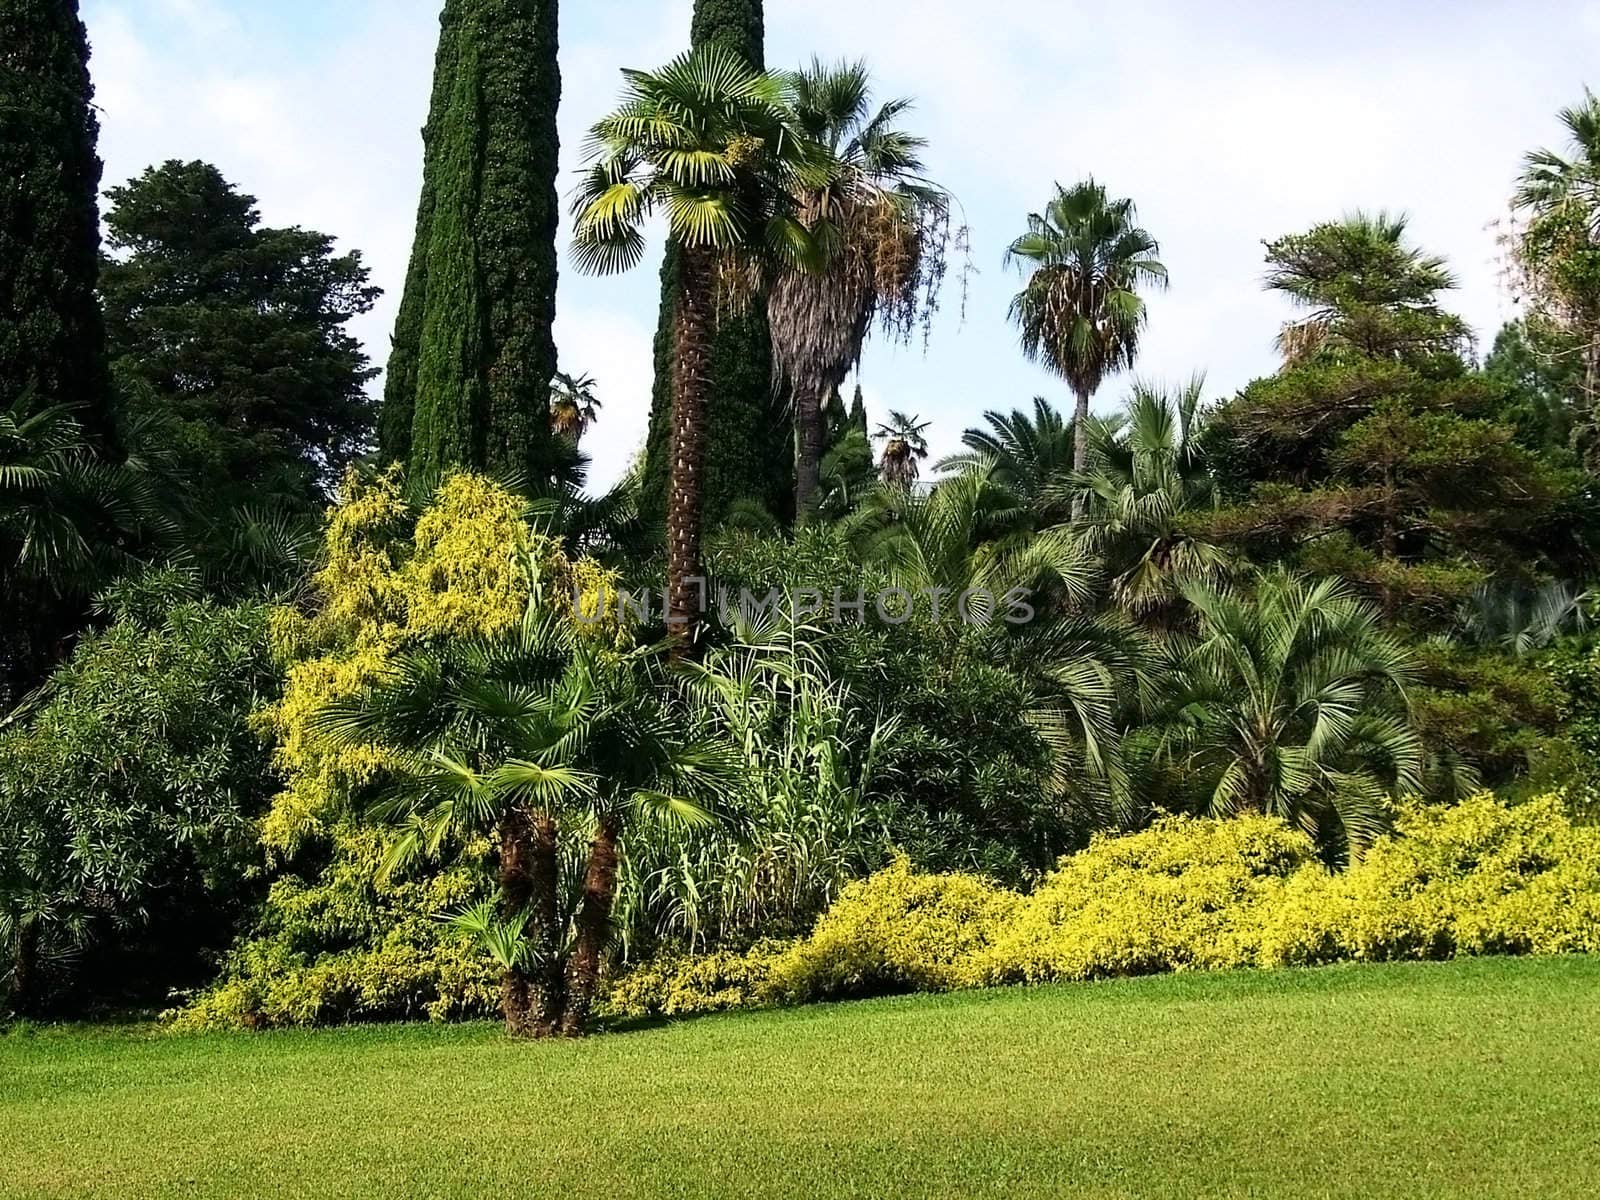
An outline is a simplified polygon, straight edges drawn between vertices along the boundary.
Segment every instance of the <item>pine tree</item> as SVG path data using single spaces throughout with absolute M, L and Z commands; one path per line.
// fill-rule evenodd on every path
M 365 386 L 375 374 L 347 323 L 370 310 L 378 295 L 358 252 L 339 254 L 330 235 L 304 229 L 264 227 L 253 196 L 241 193 L 210 163 L 170 161 L 109 192 L 106 225 L 111 253 L 100 275 L 110 352 L 128 414 L 160 420 L 173 437 L 166 459 L 195 489 L 209 516 L 228 508 L 269 504 L 299 511 L 320 511 L 345 467 L 371 449 L 372 403 Z
M 1467 326 L 1439 305 L 1439 294 L 1455 285 L 1443 262 L 1408 243 L 1404 220 L 1380 214 L 1330 222 L 1268 244 L 1269 285 L 1295 299 L 1304 314 L 1279 334 L 1286 365 L 1278 374 L 1252 383 L 1213 414 L 1203 435 L 1225 504 L 1202 521 L 1206 535 L 1261 561 L 1283 561 L 1312 574 L 1340 575 L 1381 603 L 1386 614 L 1420 629 L 1447 624 L 1458 606 L 1490 578 L 1538 575 L 1572 552 L 1560 518 L 1576 500 L 1574 476 L 1518 444 L 1516 431 L 1499 419 L 1504 389 L 1470 369 L 1463 356 Z
M 561 85 L 557 60 L 557 0 L 447 0 L 442 16 L 431 112 L 424 132 L 425 170 L 413 253 L 394 337 L 380 425 L 380 450 L 386 457 L 408 461 L 413 478 L 427 479 L 452 466 L 466 466 L 535 484 L 547 477 L 557 456 L 549 430 L 547 394 L 557 365 L 552 330 L 556 300 L 559 148 L 556 121 Z
M 98 122 L 93 109 L 87 33 L 78 15 L 78 0 L 6 0 L 0 7 L 0 344 L 0 405 L 31 395 L 35 407 L 69 404 L 91 441 L 106 450 L 115 440 L 101 316 L 95 294 L 99 249 L 98 191 L 102 167 L 96 153 Z
M 704 522 L 715 525 L 737 500 L 754 499 L 782 519 L 792 510 L 793 439 L 784 401 L 773 391 L 770 338 L 764 312 L 759 305 L 748 314 L 723 318 L 712 349 L 712 383 L 706 415 L 708 435 L 705 465 Z M 665 512 L 670 456 L 675 307 L 678 279 L 677 248 L 669 244 L 662 270 L 662 309 L 654 346 L 654 383 L 643 488 L 646 512 L 659 519 Z M 720 43 L 740 52 L 755 69 L 765 67 L 763 0 L 696 0 L 691 31 L 692 46 Z

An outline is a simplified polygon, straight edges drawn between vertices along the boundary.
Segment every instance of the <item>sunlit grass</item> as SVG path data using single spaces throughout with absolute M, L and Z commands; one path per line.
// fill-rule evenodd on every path
M 1600 959 L 1552 959 L 1224 974 L 900 999 L 723 1017 L 557 1045 L 510 1045 L 490 1025 L 176 1038 L 142 1031 L 41 1030 L 0 1038 L 0 1197 L 532 1197 L 1589 1196 L 1600 1194 Z

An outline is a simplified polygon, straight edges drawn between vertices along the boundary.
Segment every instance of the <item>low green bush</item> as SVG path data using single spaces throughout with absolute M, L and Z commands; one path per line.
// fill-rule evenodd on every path
M 1483 954 L 1547 954 L 1600 951 L 1600 829 L 1572 824 L 1558 796 L 1509 807 L 1486 795 L 1452 807 L 1412 805 L 1399 812 L 1394 829 L 1349 870 L 1331 872 L 1318 858 L 1309 837 L 1274 818 L 1166 818 L 1137 835 L 1097 837 L 1086 851 L 1069 856 L 1027 896 L 967 874 L 919 874 L 904 860 L 846 889 L 809 935 L 782 951 L 768 942 L 749 958 L 728 953 L 645 964 L 615 985 L 621 1011 L 672 1015 L 744 1006 L 1017 983 L 1077 980 L 1192 970 L 1287 966 L 1357 960 L 1434 959 Z

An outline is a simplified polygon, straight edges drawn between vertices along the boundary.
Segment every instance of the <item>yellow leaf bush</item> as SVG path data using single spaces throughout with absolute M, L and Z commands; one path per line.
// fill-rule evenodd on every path
M 440 1019 L 491 1013 L 498 1004 L 498 970 L 471 939 L 448 930 L 437 916 L 487 896 L 488 848 L 463 847 L 440 870 L 406 880 L 380 881 L 386 834 L 363 824 L 349 802 L 389 761 L 384 747 L 335 745 L 318 733 L 313 718 L 331 703 L 355 695 L 383 675 L 398 655 L 442 639 L 495 635 L 521 622 L 538 581 L 542 600 L 579 623 L 582 634 L 622 648 L 631 639 L 615 600 L 619 578 L 591 559 L 569 557 L 559 542 L 538 533 L 526 522 L 521 498 L 480 476 L 451 474 L 419 514 L 406 503 L 397 471 L 375 477 L 347 476 L 340 504 L 328 513 L 322 562 L 304 607 L 277 609 L 270 617 L 272 648 L 286 681 L 280 700 L 255 714 L 254 725 L 274 743 L 274 765 L 284 784 L 262 823 L 262 838 L 279 867 L 309 866 L 313 874 L 284 874 L 271 888 L 259 928 L 235 949 L 218 984 L 169 1018 L 177 1028 L 257 1027 L 425 1017 Z
M 324 563 L 314 578 L 311 612 L 282 607 L 272 617 L 273 646 L 287 677 L 282 699 L 256 714 L 255 724 L 276 745 L 274 763 L 286 784 L 263 823 L 264 844 L 280 855 L 292 854 L 305 840 L 325 833 L 351 791 L 371 780 L 386 764 L 382 747 L 333 747 L 312 728 L 312 717 L 331 703 L 355 695 L 382 675 L 395 655 L 435 638 L 485 636 L 505 631 L 522 619 L 531 593 L 530 563 L 538 571 L 548 602 L 571 617 L 582 610 L 581 629 L 589 636 L 622 645 L 628 637 L 617 602 L 618 577 L 589 558 L 569 558 L 559 542 L 534 532 L 524 518 L 524 501 L 481 476 L 461 472 L 447 477 L 426 509 L 412 520 L 396 470 L 371 479 L 347 476 L 341 503 L 330 512 L 324 540 Z
M 1556 796 L 1509 807 L 1487 794 L 1452 807 L 1408 806 L 1399 814 L 1393 834 L 1378 840 L 1360 863 L 1342 872 L 1325 868 L 1305 835 L 1274 818 L 1200 819 L 1170 817 L 1135 835 L 1098 837 L 1024 896 L 971 875 L 918 873 L 904 860 L 846 889 L 809 935 L 778 954 L 770 943 L 748 968 L 720 956 L 713 975 L 742 980 L 736 995 L 725 990 L 715 1008 L 909 991 L 935 991 L 1018 982 L 1067 981 L 1165 972 L 1486 954 L 1547 954 L 1600 951 L 1600 829 L 1572 824 Z M 692 960 L 675 959 L 670 972 L 652 974 L 649 965 L 620 982 L 630 1012 L 669 1012 L 656 993 L 671 978 L 671 1012 L 712 1011 Z
M 765 993 L 776 1001 L 798 1001 L 897 991 L 939 991 L 979 985 L 982 981 L 981 966 L 994 938 L 1011 924 L 1022 898 L 971 874 L 920 874 L 903 857 L 878 874 L 848 886 L 819 922 L 810 937 L 799 942 L 773 968 Z
M 265 926 L 231 953 L 220 983 L 185 1006 L 163 1015 L 174 1031 L 326 1025 L 354 1021 L 421 1019 L 443 1020 L 490 1015 L 499 1004 L 499 971 L 470 936 L 445 928 L 436 914 L 468 906 L 489 894 L 482 866 L 488 847 L 475 847 L 453 868 L 413 879 L 379 881 L 385 842 L 380 832 L 343 823 L 333 835 L 334 857 L 328 869 L 311 881 L 289 876 L 275 882 L 268 897 Z

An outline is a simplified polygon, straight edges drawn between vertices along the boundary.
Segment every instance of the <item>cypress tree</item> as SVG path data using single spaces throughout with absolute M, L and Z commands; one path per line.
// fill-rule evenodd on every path
M 556 0 L 447 0 L 443 11 L 431 111 L 424 131 L 425 167 L 415 243 L 393 342 L 380 429 L 380 450 L 387 458 L 407 460 L 413 477 L 427 479 L 452 466 L 466 466 L 536 484 L 548 476 L 557 456 L 548 420 L 548 391 L 557 363 L 552 331 L 557 289 L 558 155 L 557 111 L 560 97 Z
M 860 431 L 864 435 L 869 433 L 869 422 L 866 410 L 863 392 L 859 381 L 855 388 L 853 399 L 848 418 L 849 426 Z
M 782 520 L 792 515 L 794 452 L 792 430 L 783 399 L 773 390 L 770 337 L 763 308 L 759 305 L 744 315 L 723 317 L 713 344 L 704 479 L 704 522 L 714 526 L 738 499 L 755 499 Z M 662 306 L 654 348 L 654 382 L 643 487 L 646 513 L 659 519 L 665 511 L 670 458 L 674 352 L 673 335 L 678 278 L 677 248 L 669 243 L 662 271 Z M 694 48 L 718 42 L 740 52 L 754 68 L 764 69 L 764 12 L 762 0 L 696 0 L 690 38 Z
M 77 405 L 76 418 L 92 441 L 107 450 L 114 440 L 103 322 L 95 295 L 100 243 L 97 197 L 102 167 L 96 153 L 98 122 L 93 111 L 87 33 L 79 18 L 77 0 L 5 0 L 0 5 L 0 406 L 28 395 L 36 406 L 63 404 Z

